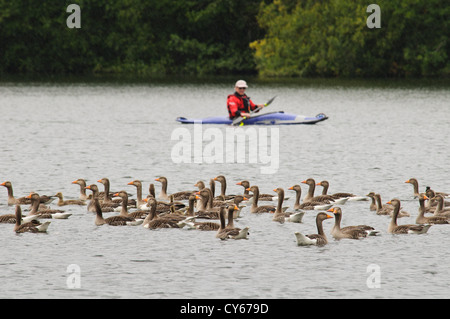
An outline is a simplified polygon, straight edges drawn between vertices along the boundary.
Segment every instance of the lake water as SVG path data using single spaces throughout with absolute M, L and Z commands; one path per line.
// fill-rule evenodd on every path
M 97 180 L 108 176 L 113 190 L 123 189 L 135 195 L 136 188 L 126 184 L 135 179 L 143 180 L 145 196 L 150 183 L 154 183 L 159 194 L 160 184 L 153 180 L 161 175 L 169 178 L 168 192 L 195 189 L 194 184 L 222 174 L 228 179 L 227 193 L 234 194 L 244 191 L 235 183 L 245 179 L 260 187 L 261 192 L 272 193 L 274 188 L 282 186 L 289 197 L 283 205 L 292 207 L 295 195 L 287 189 L 294 184 L 301 184 L 304 197 L 308 189 L 300 182 L 312 176 L 317 182 L 325 179 L 330 182 L 330 193 L 345 191 L 360 195 L 373 191 L 380 193 L 384 202 L 397 196 L 412 217 L 399 219 L 399 224 L 414 223 L 418 212 L 418 202 L 414 199 L 412 186 L 403 182 L 412 177 L 418 178 L 421 191 L 428 185 L 437 190 L 450 192 L 449 176 L 450 96 L 448 81 L 341 81 L 327 80 L 277 81 L 249 80 L 248 94 L 258 104 L 278 95 L 268 109 L 306 115 L 327 114 L 329 120 L 313 125 L 264 127 L 269 131 L 276 127 L 279 131 L 279 167 L 274 174 L 261 174 L 262 163 L 174 163 L 171 152 L 176 142 L 170 139 L 173 131 L 182 127 L 193 132 L 193 127 L 175 122 L 177 116 L 202 117 L 226 114 L 225 99 L 232 92 L 235 79 L 212 81 L 156 81 L 122 82 L 117 81 L 33 82 L 3 81 L 0 85 L 0 179 L 12 181 L 15 197 L 27 195 L 31 190 L 48 196 L 60 191 L 68 198 L 78 198 L 79 187 L 70 183 L 81 177 L 104 188 Z M 324 228 L 330 243 L 323 247 L 298 247 L 293 232 L 316 233 L 315 212 L 307 212 L 302 223 L 275 224 L 268 214 L 252 215 L 247 204 L 235 225 L 251 227 L 249 239 L 221 241 L 215 238 L 215 233 L 180 229 L 147 230 L 142 227 L 95 227 L 93 214 L 87 212 L 85 207 L 65 206 L 65 210 L 74 214 L 67 220 L 52 220 L 48 234 L 15 234 L 11 224 L 0 224 L 0 298 L 7 298 L 319 298 L 448 298 L 450 291 L 450 259 L 447 244 L 450 232 L 450 226 L 435 225 L 424 235 L 391 235 L 386 232 L 390 218 L 370 212 L 368 200 L 343 204 L 343 225 L 368 224 L 380 230 L 381 236 L 357 240 L 333 240 L 329 233 L 335 219 L 324 221 Z M 73 289 L 67 283 L 73 264 L 79 267 L 80 286 Z M 7 190 L 0 187 L 0 209 L 2 214 L 14 212 L 14 207 L 6 206 Z M 379 289 L 370 284 L 371 265 L 375 265 L 380 284 Z M 204 126 L 216 128 L 225 133 L 226 126 Z

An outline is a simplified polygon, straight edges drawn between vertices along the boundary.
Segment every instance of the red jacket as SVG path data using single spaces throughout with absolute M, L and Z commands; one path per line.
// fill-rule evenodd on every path
M 244 112 L 249 113 L 253 110 L 257 108 L 257 107 L 251 100 L 247 95 L 240 96 L 236 91 L 236 93 L 229 95 L 228 94 L 227 103 L 227 107 L 229 114 L 230 119 L 240 116 L 241 112 Z

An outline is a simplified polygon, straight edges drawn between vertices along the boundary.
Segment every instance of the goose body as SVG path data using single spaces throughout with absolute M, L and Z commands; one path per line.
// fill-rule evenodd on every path
M 167 193 L 168 181 L 166 177 L 162 176 L 160 177 L 155 179 L 155 181 L 161 182 L 161 191 L 159 195 L 158 196 L 159 199 L 168 200 L 170 199 L 168 194 Z M 195 191 L 182 191 L 171 194 L 174 198 L 174 200 L 188 200 L 189 196 Z
M 220 226 L 218 230 L 217 229 L 216 237 L 222 240 L 229 239 L 247 239 L 249 227 L 246 227 L 242 229 L 234 228 L 226 228 L 225 221 L 225 213 L 226 215 L 225 207 L 221 206 L 219 214 L 220 218 Z
M 301 182 L 302 183 L 306 184 L 309 186 L 307 195 L 303 198 L 303 203 L 312 202 L 319 202 L 323 204 L 330 204 L 331 202 L 335 202 L 335 199 L 330 195 L 320 195 L 316 196 L 314 195 L 316 183 L 314 179 L 310 178 L 307 179 Z
M 379 233 L 373 227 L 365 225 L 348 226 L 341 228 L 342 211 L 340 207 L 336 207 L 328 210 L 328 212 L 332 212 L 335 217 L 335 224 L 331 231 L 332 236 L 336 239 L 341 239 L 345 238 L 354 239 L 364 238 L 364 237 L 377 235 Z
M 51 222 L 48 221 L 41 224 L 34 221 L 23 223 L 22 222 L 22 213 L 20 205 L 16 205 L 15 216 L 16 218 L 16 222 L 14 227 L 14 231 L 17 233 L 22 233 L 26 232 L 39 233 L 47 232 L 47 230 Z
M 276 210 L 276 207 L 272 205 L 268 205 L 258 206 L 259 196 L 259 187 L 255 185 L 254 185 L 249 188 L 246 190 L 253 192 L 253 196 L 252 205 L 250 209 L 251 214 L 252 213 L 266 213 L 271 212 Z
M 59 198 L 58 199 L 57 205 L 59 206 L 74 205 L 86 205 L 86 204 L 85 200 L 64 200 L 64 198 L 62 192 L 57 192 L 59 193 L 56 193 L 55 197 Z
M 421 234 L 426 233 L 431 226 L 430 224 L 419 224 L 421 225 L 413 224 L 397 225 L 397 217 L 399 213 L 400 209 L 400 200 L 396 199 L 392 199 L 387 203 L 394 206 L 394 209 L 391 221 L 388 227 L 388 233 L 397 234 Z
M 31 211 L 29 212 L 29 216 L 34 215 L 38 216 L 38 218 L 44 218 L 63 219 L 67 219 L 72 215 L 71 213 L 67 213 L 63 210 L 44 209 L 44 210 L 39 209 L 40 203 L 41 202 L 39 194 L 35 193 L 29 193 L 31 194 L 27 196 L 31 201 Z
M 156 210 L 157 202 L 153 197 L 148 198 L 148 202 L 150 206 L 150 212 L 144 220 L 143 223 L 143 227 L 148 229 L 171 228 L 180 228 L 184 227 L 178 223 L 181 221 L 179 217 L 171 216 L 166 216 L 160 217 L 156 214 Z
M 323 230 L 323 227 L 322 222 L 327 219 L 332 218 L 332 216 L 327 214 L 323 212 L 321 212 L 317 214 L 316 219 L 316 224 L 318 233 L 316 234 L 305 235 L 299 232 L 294 233 L 296 237 L 298 247 L 299 246 L 306 246 L 313 245 L 322 246 L 327 244 L 328 242 L 327 238 Z
M 425 205 L 424 201 L 430 199 L 424 194 L 420 194 L 419 197 L 419 214 L 416 219 L 416 224 L 450 224 L 450 219 L 444 216 L 437 216 L 425 217 L 424 215 L 426 211 Z
M 450 217 L 450 208 L 445 208 L 444 205 L 444 196 L 439 194 L 435 196 L 431 199 L 437 201 L 437 203 L 436 207 L 434 211 L 434 216 L 446 217 Z
M 381 199 L 381 195 L 379 194 L 375 194 L 375 197 L 377 205 L 376 214 L 379 215 L 388 215 L 392 217 L 393 211 L 394 211 L 394 207 L 391 205 L 383 205 Z M 410 214 L 407 212 L 400 209 L 400 210 L 397 217 L 399 218 L 406 217 L 410 217 Z
M 278 194 L 278 201 L 276 209 L 273 216 L 272 221 L 274 221 L 278 222 L 282 224 L 284 223 L 286 218 L 285 215 L 284 211 L 282 210 L 282 206 L 284 199 L 284 189 L 279 187 L 273 190 L 274 191 Z
M 99 196 L 100 196 L 99 191 L 97 185 L 93 184 L 86 186 L 86 189 L 88 189 L 92 191 L 92 198 L 89 203 L 87 207 L 88 212 L 92 212 L 96 213 L 96 208 L 95 200 L 96 198 L 99 203 L 99 205 L 103 213 L 104 212 L 113 212 L 118 205 L 119 204 L 107 203 L 100 203 Z

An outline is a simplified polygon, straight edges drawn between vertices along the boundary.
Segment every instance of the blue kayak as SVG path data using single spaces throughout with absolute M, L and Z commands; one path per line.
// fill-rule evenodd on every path
M 320 113 L 315 116 L 308 116 L 286 113 L 282 111 L 276 112 L 271 112 L 253 116 L 250 118 L 243 121 L 244 125 L 281 125 L 304 124 L 314 124 L 321 121 L 328 119 L 327 115 Z M 215 116 L 217 117 L 197 118 L 195 119 L 191 118 L 179 117 L 175 120 L 184 124 L 193 124 L 197 123 L 202 124 L 232 124 L 232 120 L 230 120 L 228 116 Z

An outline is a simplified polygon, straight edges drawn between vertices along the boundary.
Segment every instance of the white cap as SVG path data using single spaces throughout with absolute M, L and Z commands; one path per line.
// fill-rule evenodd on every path
M 247 81 L 242 80 L 238 80 L 235 85 L 235 87 L 243 87 L 248 88 L 248 86 L 246 82 Z

